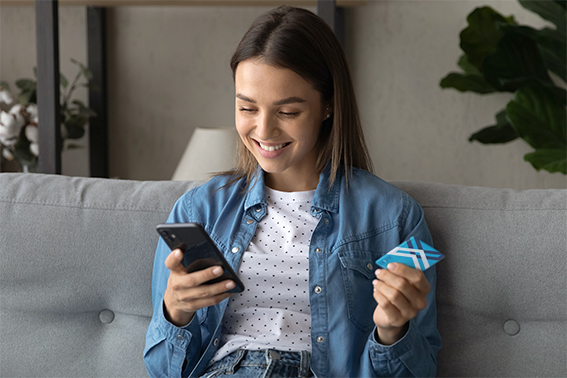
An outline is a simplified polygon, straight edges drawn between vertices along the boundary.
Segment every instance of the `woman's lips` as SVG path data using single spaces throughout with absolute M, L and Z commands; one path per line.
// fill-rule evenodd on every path
M 274 151 L 278 150 L 284 147 L 285 147 L 286 143 L 284 143 L 277 145 L 266 145 L 259 142 L 258 143 L 259 145 L 263 150 L 271 152 Z
M 255 140 L 256 145 L 261 156 L 265 158 L 275 158 L 281 155 L 285 151 L 286 147 L 290 145 L 291 142 L 276 144 L 266 144 L 259 142 Z

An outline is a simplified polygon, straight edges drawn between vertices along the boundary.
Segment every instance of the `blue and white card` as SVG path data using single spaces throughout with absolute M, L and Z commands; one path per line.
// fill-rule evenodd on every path
M 401 263 L 421 271 L 424 271 L 445 258 L 445 256 L 434 248 L 421 241 L 421 240 L 410 237 L 410 238 L 386 254 L 376 261 L 376 264 L 385 269 L 389 263 Z

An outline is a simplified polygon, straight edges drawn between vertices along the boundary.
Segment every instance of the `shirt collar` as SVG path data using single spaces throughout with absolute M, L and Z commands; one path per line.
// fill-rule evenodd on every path
M 249 190 L 247 192 L 244 206 L 246 211 L 258 221 L 266 214 L 266 209 L 267 203 L 266 196 L 264 188 L 265 184 L 264 177 L 264 172 L 259 165 L 253 176 L 251 181 Z
M 342 183 L 343 174 L 339 168 L 334 184 L 329 187 L 329 180 L 331 168 L 329 163 L 324 171 L 320 174 L 319 181 L 312 203 L 312 212 L 317 213 L 321 211 L 327 211 L 337 213 L 339 208 L 339 196 Z M 251 181 L 251 186 L 246 195 L 245 206 L 245 211 L 258 220 L 262 218 L 266 213 L 266 209 L 267 203 L 265 189 L 264 172 L 259 165 Z M 253 211 L 248 210 L 253 209 Z
M 312 208 L 317 210 L 337 213 L 339 209 L 339 198 L 342 182 L 342 175 L 341 169 L 338 170 L 334 184 L 329 187 L 329 179 L 331 171 L 331 164 L 329 163 L 325 169 L 320 175 L 318 184 L 312 204 Z

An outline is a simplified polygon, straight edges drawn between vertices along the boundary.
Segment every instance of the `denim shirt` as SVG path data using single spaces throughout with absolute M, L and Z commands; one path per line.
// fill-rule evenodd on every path
M 427 307 L 410 321 L 407 333 L 393 345 L 381 345 L 375 338 L 373 314 L 377 304 L 373 297 L 373 282 L 377 259 L 411 236 L 433 245 L 421 207 L 407 194 L 366 171 L 354 169 L 347 186 L 345 175 L 339 173 L 333 186 L 328 185 L 329 169 L 321 174 L 312 204 L 311 214 L 318 218 L 318 223 L 312 234 L 309 253 L 309 279 L 311 319 L 312 370 L 317 377 L 432 376 L 436 375 L 436 358 L 441 342 L 436 323 L 436 275 L 434 266 L 424 273 L 432 288 L 427 297 Z M 204 372 L 219 346 L 223 316 L 228 303 L 228 299 L 216 305 L 198 310 L 189 324 L 183 327 L 176 327 L 165 319 L 163 309 L 163 298 L 169 275 L 164 261 L 171 251 L 160 238 L 156 253 L 152 281 L 153 316 L 146 334 L 145 363 L 150 377 L 198 377 Z M 241 180 L 221 189 L 231 178 L 226 176 L 218 176 L 182 196 L 175 204 L 167 223 L 197 222 L 203 226 L 234 269 L 238 273 L 241 259 L 255 232 L 258 222 L 266 215 L 267 207 L 263 174 L 259 169 L 257 180 L 249 190 L 245 191 L 245 181 Z

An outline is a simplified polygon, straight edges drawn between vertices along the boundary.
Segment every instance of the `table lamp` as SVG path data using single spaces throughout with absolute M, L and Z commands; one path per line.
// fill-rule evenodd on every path
M 199 180 L 205 180 L 209 179 L 212 173 L 225 171 L 235 167 L 236 161 L 236 141 L 238 137 L 235 128 L 196 128 L 193 133 L 189 142 L 173 175 L 172 180 L 176 181 Z

